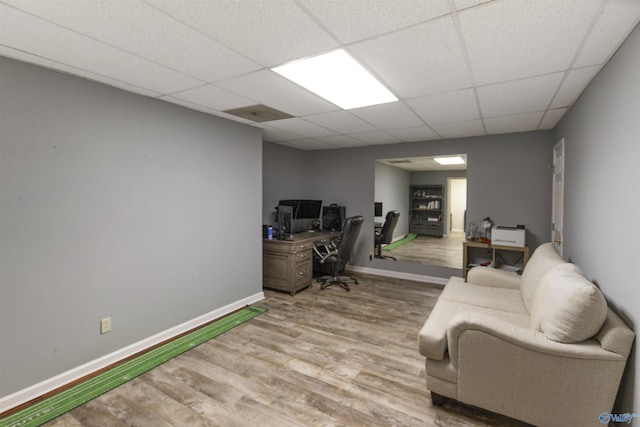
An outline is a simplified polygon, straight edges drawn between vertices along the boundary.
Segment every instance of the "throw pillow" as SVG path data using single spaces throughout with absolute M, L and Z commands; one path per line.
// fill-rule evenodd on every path
M 535 295 L 531 315 L 531 326 L 543 332 L 548 339 L 564 343 L 571 343 L 583 341 L 592 337 L 600 330 L 606 318 L 607 312 L 607 303 L 601 291 L 591 282 L 584 275 L 578 267 L 572 264 L 563 264 L 552 269 L 543 276 Z

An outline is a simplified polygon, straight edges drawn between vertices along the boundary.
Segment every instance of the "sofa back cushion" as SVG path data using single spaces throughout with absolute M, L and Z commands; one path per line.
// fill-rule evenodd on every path
M 547 272 L 540 281 L 535 294 L 531 315 L 531 327 L 541 331 L 551 340 L 564 343 L 571 343 L 583 341 L 591 338 L 598 333 L 605 321 L 608 309 L 606 300 L 600 290 L 591 282 L 587 279 L 579 268 L 572 264 L 567 263 L 558 266 Z
M 556 250 L 552 243 L 545 243 L 536 249 L 523 270 L 521 282 L 521 291 L 523 302 L 530 314 L 531 312 L 534 297 L 538 283 L 546 273 L 554 267 L 565 263 Z

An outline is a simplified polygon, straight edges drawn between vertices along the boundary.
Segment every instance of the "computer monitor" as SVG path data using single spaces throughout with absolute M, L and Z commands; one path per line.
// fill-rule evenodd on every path
M 287 206 L 291 207 L 293 211 L 292 216 L 292 223 L 291 232 L 294 233 L 302 232 L 311 229 L 314 220 L 319 220 L 322 206 L 322 200 L 292 199 L 279 201 L 279 206 Z
M 286 205 L 279 205 L 277 209 L 278 239 L 283 240 L 288 239 L 293 231 L 292 223 L 293 221 L 293 207 Z
M 374 205 L 374 215 L 375 217 L 379 217 L 383 216 L 383 211 L 382 202 L 375 202 Z

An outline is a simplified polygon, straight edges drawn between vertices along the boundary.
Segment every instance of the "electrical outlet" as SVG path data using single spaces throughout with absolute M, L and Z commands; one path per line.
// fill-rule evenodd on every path
M 103 334 L 111 331 L 111 317 L 109 317 L 101 319 L 100 324 L 100 333 Z

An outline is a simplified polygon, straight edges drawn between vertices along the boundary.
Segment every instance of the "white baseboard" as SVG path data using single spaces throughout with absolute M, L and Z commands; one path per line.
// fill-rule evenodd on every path
M 400 272 L 373 268 L 348 265 L 346 270 L 368 274 L 389 277 L 408 280 L 431 283 L 446 285 L 449 279 L 445 278 L 409 273 Z
M 0 413 L 4 412 L 15 407 L 75 381 L 147 349 L 207 323 L 222 317 L 228 314 L 265 298 L 263 291 L 237 301 L 154 335 L 145 339 L 53 377 L 9 395 L 0 398 Z

